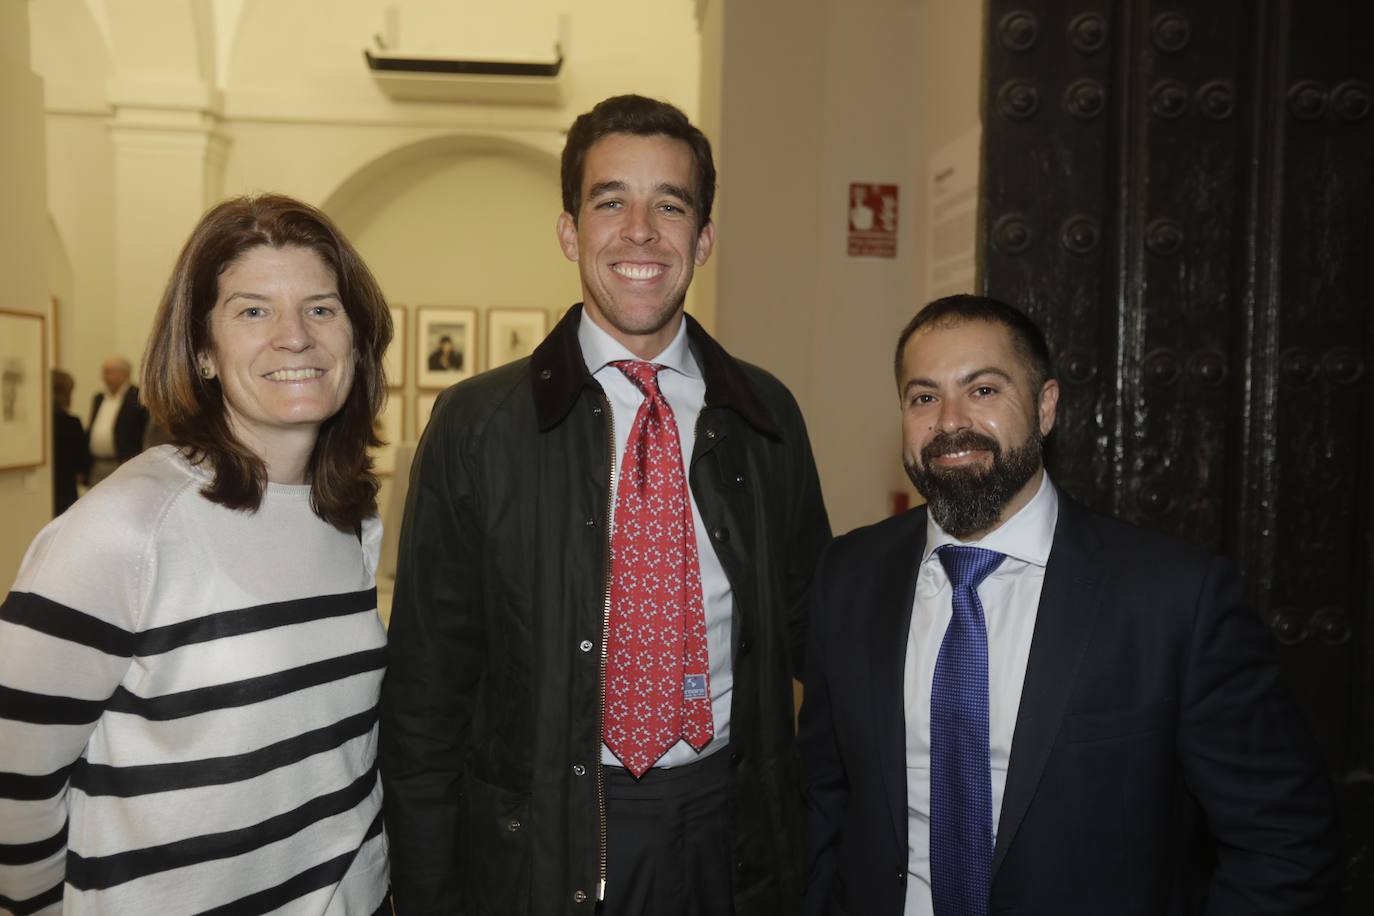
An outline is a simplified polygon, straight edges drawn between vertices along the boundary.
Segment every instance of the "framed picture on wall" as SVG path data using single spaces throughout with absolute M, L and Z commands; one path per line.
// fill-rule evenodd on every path
M 370 449 L 370 454 L 373 459 L 375 472 L 380 476 L 392 476 L 395 465 L 395 448 L 403 439 L 403 424 L 405 412 L 405 397 L 400 391 L 390 391 L 386 403 L 374 423 L 374 428 L 384 445 Z
M 488 358 L 487 367 L 492 368 L 528 356 L 541 341 L 547 332 L 547 312 L 537 309 L 493 309 L 487 311 L 488 344 L 487 349 Z
M 417 387 L 424 389 L 442 389 L 471 376 L 476 372 L 478 312 L 472 308 L 422 306 L 417 309 L 415 348 L 417 372 Z
M 428 423 L 434 407 L 439 396 L 439 392 L 422 392 L 417 395 L 415 407 L 415 437 L 417 441 L 423 433 Z
M 404 306 L 391 304 L 389 308 L 392 321 L 393 331 L 392 340 L 384 356 L 384 370 L 388 387 L 403 388 L 406 380 L 407 326 L 407 314 Z
M 42 466 L 47 460 L 47 418 L 49 385 L 45 318 L 40 314 L 16 312 L 0 309 L 0 471 Z

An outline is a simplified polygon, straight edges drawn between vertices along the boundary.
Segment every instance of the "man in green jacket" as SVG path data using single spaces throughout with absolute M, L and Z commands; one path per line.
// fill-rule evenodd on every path
M 562 158 L 563 208 L 557 234 L 564 254 L 579 265 L 583 298 L 530 357 L 462 382 L 442 394 L 416 456 L 401 542 L 383 701 L 381 751 L 395 903 L 400 916 L 432 913 L 705 916 L 795 913 L 800 907 L 803 843 L 790 682 L 800 674 L 806 622 L 799 601 L 830 533 L 804 423 L 790 392 L 769 373 L 732 358 L 682 308 L 694 269 L 707 261 L 716 236 L 710 214 L 716 176 L 708 140 L 673 106 L 633 95 L 607 99 L 573 123 Z

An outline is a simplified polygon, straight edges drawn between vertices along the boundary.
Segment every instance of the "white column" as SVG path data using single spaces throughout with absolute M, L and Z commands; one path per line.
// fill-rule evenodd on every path
M 144 348 L 152 318 L 176 257 L 203 210 L 221 197 L 228 139 L 220 128 L 220 99 L 217 91 L 203 83 L 111 81 L 110 99 L 114 109 L 111 128 L 115 160 L 115 205 L 116 287 L 114 299 L 116 336 L 111 349 L 137 362 Z

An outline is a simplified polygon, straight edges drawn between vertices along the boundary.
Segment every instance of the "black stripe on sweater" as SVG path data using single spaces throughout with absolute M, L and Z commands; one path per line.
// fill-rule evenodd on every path
M 55 886 L 36 896 L 23 900 L 14 900 L 0 893 L 0 910 L 8 910 L 16 916 L 28 916 L 54 904 L 61 902 L 64 890 L 63 883 L 59 882 Z
M 98 700 L 92 701 L 37 693 L 0 686 L 0 718 L 43 725 L 87 725 L 95 722 L 100 716 L 104 703 Z
M 344 877 L 360 850 L 354 849 L 304 871 L 280 884 L 224 905 L 202 912 L 198 916 L 257 916 L 274 911 L 297 899 L 321 888 L 336 884 Z M 380 811 L 359 844 L 360 847 L 382 831 L 382 817 Z
M 68 824 L 64 823 L 60 830 L 51 837 L 34 842 L 22 844 L 0 844 L 0 865 L 12 866 L 27 865 L 42 861 L 62 849 L 66 842 L 68 828 Z
M 185 646 L 312 621 L 375 611 L 377 606 L 376 587 L 362 591 L 309 597 L 214 613 L 183 622 L 150 629 L 138 634 L 134 654 L 144 657 L 160 654 Z
M 97 857 L 84 857 L 69 851 L 67 859 L 67 882 L 79 890 L 103 890 L 158 873 L 207 862 L 243 855 L 288 838 L 318 822 L 351 810 L 367 798 L 377 783 L 376 764 L 367 773 L 340 790 L 315 798 L 292 810 L 244 828 L 189 838 L 185 840 Z
M 69 765 L 48 774 L 34 775 L 0 772 L 0 798 L 21 801 L 42 800 L 52 798 L 63 792 L 73 767 Z
M 231 783 L 253 778 L 337 747 L 354 738 L 368 733 L 377 721 L 377 711 L 373 708 L 324 727 L 242 754 L 175 763 L 120 767 L 79 762 L 72 776 L 72 787 L 90 796 L 108 796 L 127 797 Z M 0 780 L 0 797 L 4 785 Z
M 385 649 L 375 649 L 308 664 L 284 671 L 220 685 L 209 686 L 155 697 L 139 697 L 122 686 L 118 688 L 104 707 L 110 711 L 133 714 L 154 721 L 172 720 L 220 709 L 239 707 L 266 701 L 312 687 L 340 680 L 364 672 L 383 669 L 386 663 Z
M 78 610 L 73 609 L 40 595 L 24 592 L 10 592 L 0 607 L 0 619 L 41 633 L 89 647 L 108 655 L 128 658 L 132 653 L 135 635 L 119 627 Z

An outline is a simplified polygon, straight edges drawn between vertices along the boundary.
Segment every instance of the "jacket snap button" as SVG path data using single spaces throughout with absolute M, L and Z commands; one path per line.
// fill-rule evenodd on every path
M 590 652 L 593 647 L 592 641 L 588 640 L 583 640 L 579 645 L 580 650 L 585 653 L 586 652 Z
M 521 827 L 521 822 L 517 818 L 512 818 L 508 824 L 508 829 L 512 832 L 518 831 Z
M 718 527 L 712 530 L 712 536 L 714 540 L 720 543 L 726 543 L 729 539 L 729 532 L 727 528 L 722 527 Z
M 581 776 L 585 775 L 586 771 L 586 767 L 580 764 L 573 765 L 573 771 L 577 776 Z
M 580 904 L 586 902 L 587 898 L 587 894 L 581 890 L 576 890 L 573 895 L 574 902 Z
M 712 428 L 705 429 L 705 434 L 706 438 L 710 439 L 714 439 L 717 435 L 716 431 Z
M 745 477 L 741 474 L 735 476 L 735 481 L 736 485 L 742 486 L 744 483 Z
M 585 520 L 584 525 L 590 528 L 595 526 L 595 519 L 589 516 Z
M 540 371 L 539 375 L 540 379 L 546 381 L 552 378 L 553 374 L 551 370 L 547 368 Z

